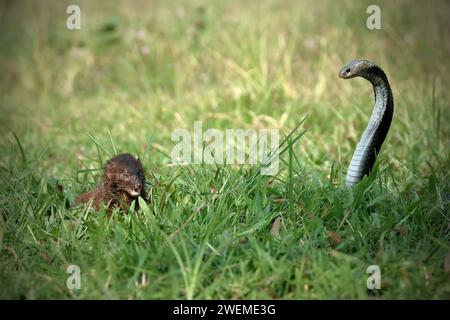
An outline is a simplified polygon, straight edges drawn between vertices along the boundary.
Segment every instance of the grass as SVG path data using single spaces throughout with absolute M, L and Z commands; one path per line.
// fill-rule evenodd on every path
M 372 31 L 365 28 L 367 2 L 297 1 L 275 2 L 183 1 L 113 2 L 81 1 L 82 27 L 78 32 L 65 29 L 66 1 L 13 1 L 0 4 L 1 51 L 0 182 L 0 298 L 17 299 L 160 299 L 164 298 L 215 299 L 367 299 L 450 298 L 450 276 L 444 262 L 449 253 L 450 161 L 449 145 L 450 93 L 447 89 L 450 80 L 448 2 L 435 0 L 432 6 L 411 1 L 381 2 L 382 30 Z M 193 165 L 172 167 L 167 156 L 174 145 L 169 136 L 175 128 L 193 129 L 193 123 L 199 119 L 205 128 L 278 128 L 284 137 L 293 132 L 281 158 L 279 174 L 275 177 L 258 175 L 258 166 Z M 345 171 L 355 146 L 367 122 L 373 101 L 370 85 L 364 80 L 343 81 L 336 76 L 341 66 L 359 56 L 380 63 L 390 78 L 396 103 L 393 123 L 374 172 L 351 190 L 344 187 Z M 69 209 L 75 196 L 99 183 L 100 169 L 109 156 L 123 151 L 141 155 L 153 200 L 138 211 L 112 215 L 83 208 Z M 73 263 L 81 268 L 81 290 L 70 291 L 66 286 L 66 267 Z M 380 265 L 382 290 L 370 291 L 366 287 L 368 265 Z M 270 231 L 276 218 L 282 218 L 279 233 Z

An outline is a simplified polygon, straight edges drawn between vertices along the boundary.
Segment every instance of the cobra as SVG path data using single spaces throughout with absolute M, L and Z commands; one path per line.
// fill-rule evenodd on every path
M 358 77 L 364 78 L 372 84 L 375 97 L 375 104 L 368 124 L 360 140 L 357 145 L 347 171 L 346 181 L 346 185 L 351 187 L 356 184 L 366 175 L 371 171 L 375 163 L 376 158 L 386 137 L 390 127 L 392 120 L 394 108 L 394 102 L 392 93 L 387 76 L 383 70 L 377 65 L 367 60 L 353 60 L 342 68 L 339 73 L 339 78 L 348 79 Z

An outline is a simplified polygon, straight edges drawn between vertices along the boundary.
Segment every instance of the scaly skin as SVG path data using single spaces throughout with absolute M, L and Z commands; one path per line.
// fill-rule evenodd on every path
M 390 127 L 393 115 L 394 103 L 392 92 L 386 75 L 380 67 L 370 61 L 364 60 L 353 60 L 341 69 L 339 73 L 339 77 L 346 79 L 357 77 L 362 77 L 368 80 L 373 86 L 375 98 L 375 102 L 372 114 L 367 127 L 355 149 L 353 156 L 347 171 L 346 185 L 351 187 L 360 181 L 366 175 L 370 172 L 374 165 L 376 158 L 385 139 Z

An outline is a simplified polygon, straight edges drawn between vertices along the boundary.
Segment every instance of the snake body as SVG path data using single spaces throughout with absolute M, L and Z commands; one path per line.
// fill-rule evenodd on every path
M 390 85 L 386 75 L 380 67 L 370 61 L 364 60 L 353 60 L 342 68 L 339 73 L 339 77 L 346 79 L 357 77 L 362 77 L 368 80 L 372 84 L 375 97 L 375 104 L 368 124 L 355 150 L 351 161 L 347 171 L 346 182 L 346 186 L 352 186 L 359 182 L 362 178 L 370 172 L 374 165 L 377 156 L 389 130 L 393 116 L 394 102 Z

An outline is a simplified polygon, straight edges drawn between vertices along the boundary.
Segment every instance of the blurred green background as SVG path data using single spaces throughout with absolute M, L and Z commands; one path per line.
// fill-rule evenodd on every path
M 343 81 L 336 76 L 340 68 L 355 57 L 368 59 L 382 66 L 390 79 L 395 99 L 394 120 L 381 154 L 381 168 L 386 168 L 398 184 L 388 189 L 401 199 L 435 180 L 427 190 L 431 205 L 416 210 L 399 200 L 407 213 L 424 212 L 438 203 L 435 224 L 425 222 L 406 243 L 397 243 L 406 258 L 412 251 L 411 246 L 426 235 L 426 230 L 435 230 L 438 234 L 423 247 L 413 249 L 424 254 L 439 242 L 440 250 L 431 268 L 441 276 L 430 280 L 427 273 L 404 271 L 415 264 L 414 257 L 392 277 L 400 282 L 387 297 L 439 297 L 448 297 L 448 273 L 444 272 L 443 259 L 448 248 L 448 234 L 444 230 L 448 221 L 450 118 L 450 42 L 449 1 L 224 1 L 49 1 L 0 1 L 0 145 L 3 188 L 1 278 L 5 284 L 2 297 L 65 297 L 64 289 L 55 290 L 50 280 L 43 277 L 49 288 L 24 284 L 32 275 L 25 262 L 16 261 L 31 248 L 20 240 L 40 228 L 24 227 L 14 237 L 15 224 L 10 220 L 19 206 L 18 195 L 27 184 L 9 184 L 31 174 L 45 181 L 56 177 L 73 196 L 98 179 L 90 174 L 75 184 L 77 170 L 99 167 L 97 148 L 89 136 L 108 148 L 112 138 L 118 151 L 142 154 L 146 148 L 151 147 L 150 157 L 143 160 L 146 169 L 170 180 L 170 160 L 162 154 L 169 153 L 175 144 L 169 138 L 175 128 L 187 128 L 192 132 L 194 121 L 203 121 L 203 128 L 278 128 L 286 135 L 307 115 L 303 128 L 308 131 L 293 147 L 304 169 L 299 185 L 321 186 L 330 176 L 333 167 L 345 172 L 355 146 L 367 123 L 373 103 L 373 92 L 368 82 L 362 79 Z M 354 280 L 350 271 L 341 285 L 298 287 L 300 291 L 262 289 L 242 282 L 250 291 L 241 290 L 238 283 L 226 288 L 210 286 L 201 293 L 177 291 L 175 284 L 168 286 L 161 270 L 161 283 L 168 291 L 155 291 L 131 297 L 174 297 L 283 298 L 366 297 L 366 291 L 354 291 L 343 283 Z M 77 3 L 81 9 L 81 30 L 66 29 L 66 6 Z M 375 3 L 381 7 L 381 30 L 367 30 L 367 6 Z M 12 132 L 16 135 L 30 164 L 26 168 L 13 169 L 22 157 Z M 81 297 L 129 297 L 128 292 L 113 294 L 100 290 Z M 185 222 L 167 218 L 175 229 Z M 316 272 L 327 265 L 325 258 L 316 264 Z M 39 243 L 32 233 L 32 247 Z M 40 189 L 36 186 L 30 194 L 38 194 Z M 57 205 L 64 211 L 64 206 L 59 199 Z M 326 192 L 322 196 L 325 200 L 331 194 Z M 154 132 L 150 146 L 146 145 Z

